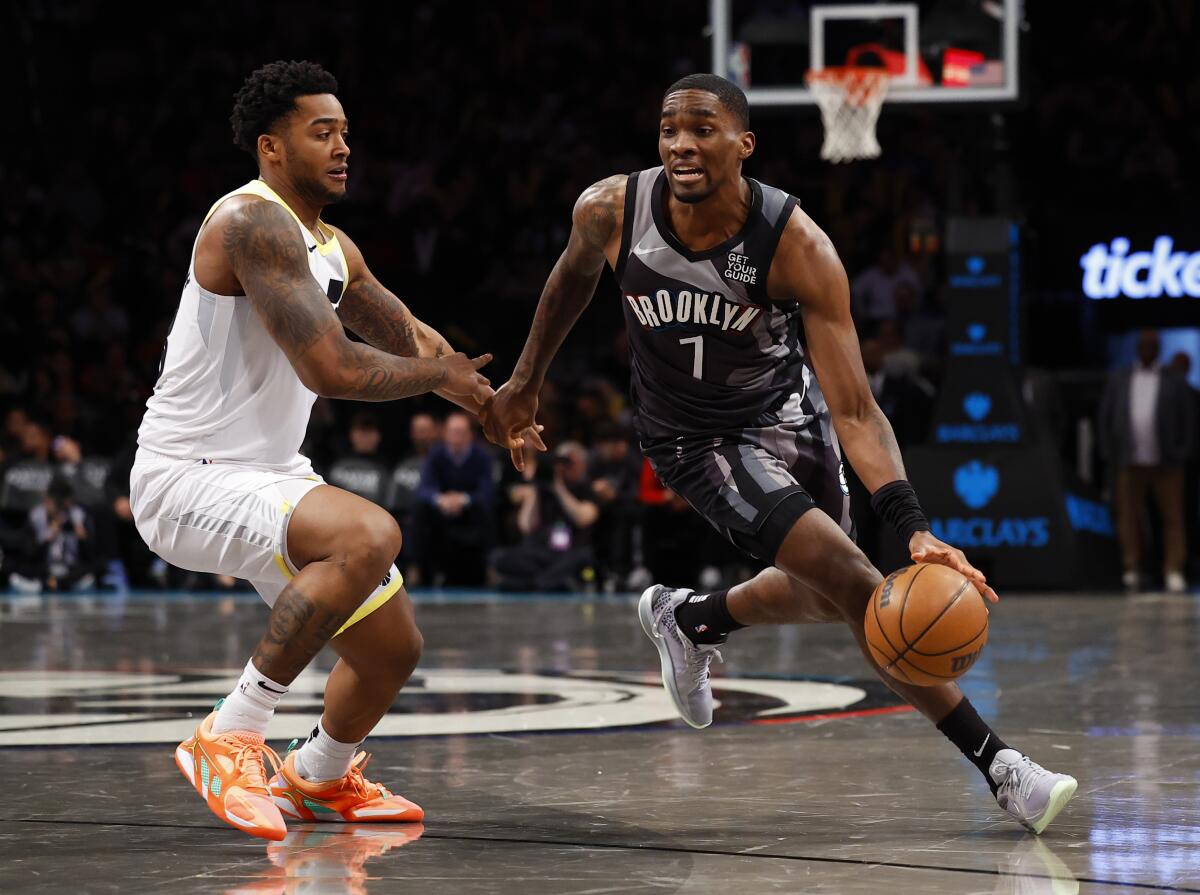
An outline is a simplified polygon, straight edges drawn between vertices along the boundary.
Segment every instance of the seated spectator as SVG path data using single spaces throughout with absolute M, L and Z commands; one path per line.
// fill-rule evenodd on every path
M 95 583 L 91 559 L 92 526 L 87 511 L 74 500 L 74 490 L 69 481 L 61 477 L 54 477 L 41 503 L 29 511 L 29 522 L 36 546 L 41 582 L 46 589 L 54 591 L 91 588 Z
M 409 428 L 409 451 L 392 470 L 391 487 L 388 507 L 399 523 L 404 534 L 400 558 L 396 563 L 415 584 L 421 575 L 414 565 L 415 549 L 419 541 L 419 533 L 415 529 L 416 509 L 422 468 L 431 449 L 440 439 L 440 430 L 437 422 L 430 413 L 418 412 L 411 418 Z
M 900 310 L 897 294 L 899 288 L 906 286 L 919 297 L 923 290 L 919 277 L 910 265 L 900 258 L 891 246 L 886 245 L 880 250 L 875 264 L 854 278 L 852 286 L 852 304 L 855 316 L 863 331 L 872 334 L 879 321 L 896 318 Z
M 410 450 L 395 467 L 393 474 L 393 493 L 391 499 L 391 508 L 403 526 L 404 519 L 410 516 L 415 505 L 420 481 L 421 470 L 430 451 L 440 438 L 440 431 L 437 423 L 431 414 L 423 412 L 414 415 L 410 421 L 409 432 Z
M 127 583 L 134 587 L 146 588 L 159 585 L 163 582 L 155 578 L 152 570 L 160 566 L 159 576 L 165 575 L 164 562 L 153 555 L 136 529 L 129 501 L 130 476 L 137 449 L 136 436 L 131 436 L 116 455 L 105 483 L 107 507 L 112 523 L 113 549 L 123 568 Z
M 422 468 L 414 527 L 404 535 L 417 540 L 415 560 L 419 571 L 418 582 L 427 586 L 442 585 L 477 586 L 485 583 L 485 560 L 492 541 L 492 517 L 495 487 L 493 458 L 488 450 L 476 443 L 471 419 L 466 413 L 454 412 L 446 419 L 442 441 L 431 449 Z
M 632 447 L 630 430 L 611 422 L 599 427 L 591 461 L 592 497 L 600 512 L 595 528 L 595 547 L 598 571 L 606 587 L 614 589 L 632 572 L 632 551 L 634 530 L 640 524 L 641 508 L 638 500 L 642 461 L 640 452 Z
M 508 591 L 564 591 L 580 589 L 585 571 L 594 567 L 595 560 L 592 544 L 593 529 L 599 516 L 587 464 L 587 452 L 578 442 L 563 442 L 548 460 L 527 449 L 523 480 L 509 487 L 509 498 L 517 507 L 517 526 L 522 536 L 521 544 L 496 550 L 491 560 L 501 589 Z
M 352 418 L 347 437 L 348 450 L 334 460 L 325 477 L 330 484 L 345 489 L 377 504 L 385 504 L 389 486 L 389 471 L 382 455 L 382 434 L 375 416 L 368 412 L 359 412 Z
M 915 353 L 902 348 L 890 348 L 886 338 L 865 338 L 861 345 L 862 359 L 871 389 L 878 404 L 891 423 L 900 447 L 921 443 L 928 434 L 935 402 L 935 388 L 919 374 L 919 360 Z M 884 330 L 885 335 L 890 331 L 890 327 Z

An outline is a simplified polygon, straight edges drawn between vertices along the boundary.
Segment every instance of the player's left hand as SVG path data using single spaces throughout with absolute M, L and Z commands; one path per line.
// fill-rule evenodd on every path
M 986 577 L 969 563 L 962 551 L 941 541 L 928 531 L 920 531 L 911 536 L 908 546 L 912 560 L 917 563 L 924 562 L 936 563 L 948 566 L 956 570 L 969 579 L 983 597 L 990 602 L 998 602 L 998 596 L 986 581 Z
M 479 419 L 485 435 L 493 444 L 509 449 L 514 468 L 522 472 L 525 466 L 523 448 L 527 441 L 540 452 L 547 449 L 539 434 L 543 429 L 535 420 L 538 404 L 538 395 L 517 388 L 510 382 L 504 384 L 483 406 L 479 413 Z

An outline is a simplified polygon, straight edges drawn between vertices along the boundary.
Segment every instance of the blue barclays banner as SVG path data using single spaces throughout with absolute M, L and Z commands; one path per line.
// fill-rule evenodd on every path
M 1003 357 L 1015 366 L 1020 362 L 1022 321 L 1020 299 L 1021 252 L 1019 227 L 1006 219 L 980 218 L 954 218 L 947 223 L 947 268 L 946 273 L 949 350 L 950 360 L 989 357 Z
M 1030 588 L 1069 587 L 1087 582 L 1103 584 L 1117 581 L 1113 520 L 1108 506 L 1082 484 L 1063 478 L 1055 452 L 1043 445 L 1016 447 L 920 447 L 905 452 L 905 463 L 936 537 L 964 550 L 971 562 L 979 566 L 996 586 Z
M 955 364 L 941 387 L 935 411 L 931 440 L 936 444 L 1017 445 L 1027 437 L 1024 409 L 1007 361 L 998 356 L 980 356 L 969 364 Z

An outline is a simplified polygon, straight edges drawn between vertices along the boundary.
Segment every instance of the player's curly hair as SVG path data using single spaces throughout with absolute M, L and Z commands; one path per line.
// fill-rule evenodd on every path
M 234 106 L 230 117 L 235 145 L 257 158 L 257 141 L 259 136 L 270 131 L 279 120 L 296 109 L 295 101 L 298 96 L 335 93 L 338 87 L 335 77 L 316 63 L 305 61 L 284 61 L 280 60 L 263 66 L 251 73 L 235 96 Z
M 714 94 L 725 108 L 734 115 L 740 129 L 744 131 L 749 129 L 749 108 L 747 99 L 740 87 L 725 78 L 709 73 L 697 73 L 683 77 L 670 86 L 663 95 L 664 99 L 671 94 L 682 90 L 691 89 L 703 90 Z

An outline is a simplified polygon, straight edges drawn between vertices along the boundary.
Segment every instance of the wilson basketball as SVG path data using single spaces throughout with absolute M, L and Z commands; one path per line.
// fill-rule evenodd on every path
M 890 675 L 900 681 L 922 686 L 931 686 L 958 678 L 973 665 L 988 639 L 988 611 L 982 597 L 970 581 L 958 571 L 940 564 L 922 563 L 898 570 L 885 578 L 871 596 L 865 618 L 865 633 L 873 659 Z

